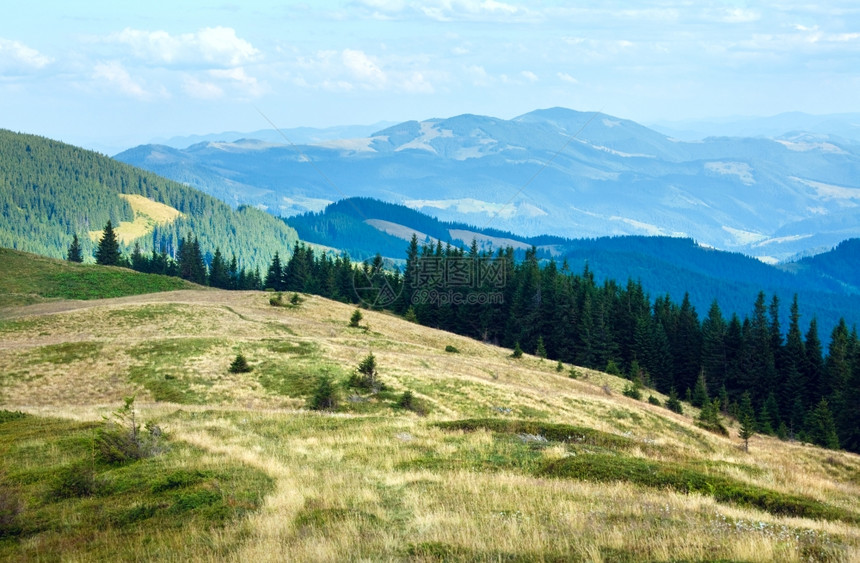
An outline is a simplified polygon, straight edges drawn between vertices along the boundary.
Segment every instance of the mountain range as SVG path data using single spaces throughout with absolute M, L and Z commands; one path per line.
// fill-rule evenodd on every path
M 358 195 L 406 205 L 445 220 L 501 229 L 525 236 L 548 234 L 574 238 L 627 235 L 656 235 L 694 238 L 699 244 L 743 253 L 773 263 L 825 251 L 848 238 L 860 236 L 860 142 L 828 134 L 793 132 L 774 137 L 716 137 L 684 142 L 631 121 L 603 114 L 553 108 L 534 111 L 510 120 L 476 115 L 404 122 L 363 137 L 294 146 L 254 139 L 198 143 L 182 149 L 159 145 L 143 145 L 117 154 L 117 159 L 198 188 L 235 205 L 251 203 L 283 217 L 321 209 L 333 201 Z

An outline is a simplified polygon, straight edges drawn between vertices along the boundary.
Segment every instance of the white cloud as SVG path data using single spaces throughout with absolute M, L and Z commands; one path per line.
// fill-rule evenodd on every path
M 152 94 L 145 90 L 143 86 L 133 79 L 128 72 L 119 61 L 110 61 L 96 64 L 93 73 L 93 78 L 97 81 L 101 81 L 115 87 L 121 92 L 131 97 L 143 100 L 147 100 L 153 98 Z
M 195 98 L 208 100 L 221 98 L 224 94 L 223 89 L 214 83 L 202 81 L 192 76 L 187 76 L 184 81 L 182 87 L 184 92 L 188 95 Z
M 580 82 L 576 78 L 569 74 L 564 72 L 557 72 L 557 76 L 561 81 L 572 84 L 577 84 Z
M 350 49 L 344 49 L 341 55 L 343 64 L 349 73 L 354 77 L 372 87 L 380 87 L 384 85 L 387 79 L 385 72 L 367 55 L 363 51 Z
M 43 68 L 52 62 L 52 59 L 18 41 L 0 38 L 0 73 L 6 73 L 15 74 L 32 72 Z
M 234 29 L 226 27 L 212 27 L 202 29 L 194 33 L 171 35 L 165 31 L 149 31 L 127 28 L 120 32 L 109 35 L 105 41 L 125 45 L 130 48 L 134 56 L 152 65 L 181 65 L 227 67 L 236 67 L 256 59 L 260 55 L 260 51 L 247 41 L 238 37 Z
M 534 73 L 530 71 L 522 71 L 521 74 L 527 81 L 532 82 L 536 82 L 539 80 L 538 76 Z
M 226 69 L 213 69 L 207 72 L 212 77 L 228 81 L 233 85 L 241 90 L 245 94 L 254 97 L 261 95 L 266 90 L 256 77 L 248 75 L 243 67 Z

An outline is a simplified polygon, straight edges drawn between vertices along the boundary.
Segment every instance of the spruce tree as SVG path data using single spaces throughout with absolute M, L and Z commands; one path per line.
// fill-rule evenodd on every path
M 839 449 L 839 442 L 835 423 L 831 412 L 827 400 L 822 398 L 813 410 L 807 415 L 805 438 L 813 443 L 831 449 Z
M 71 262 L 82 263 L 83 259 L 82 251 L 79 240 L 77 234 L 73 234 L 73 239 L 68 249 L 66 259 Z
M 543 337 L 539 335 L 538 337 L 536 349 L 536 355 L 544 360 L 547 356 L 547 352 L 544 344 Z
M 119 244 L 111 222 L 112 221 L 108 220 L 97 248 L 95 252 L 96 263 L 100 265 L 116 266 L 120 264 L 121 256 L 119 249 Z
M 738 417 L 740 425 L 739 436 L 744 442 L 744 447 L 745 451 L 749 451 L 749 440 L 755 433 L 755 418 L 750 393 L 745 391 L 741 398 L 741 403 L 739 408 Z
M 709 396 L 705 380 L 704 372 L 701 372 L 695 383 L 691 398 L 691 404 L 696 407 L 702 408 L 709 401 Z

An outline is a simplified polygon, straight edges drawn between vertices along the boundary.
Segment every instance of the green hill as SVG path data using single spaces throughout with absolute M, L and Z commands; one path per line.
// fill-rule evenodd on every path
M 78 233 L 85 257 L 92 256 L 93 242 L 88 233 L 99 232 L 109 219 L 116 225 L 128 225 L 123 248 L 128 251 L 134 240 L 146 251 L 163 247 L 170 253 L 177 249 L 179 239 L 190 231 L 199 238 L 203 252 L 209 256 L 219 247 L 228 256 L 235 251 L 241 267 L 264 271 L 276 251 L 286 254 L 298 238 L 296 232 L 283 222 L 255 208 L 243 207 L 237 210 L 202 192 L 93 152 L 42 137 L 0 130 L 0 246 L 58 258 L 64 257 L 73 235 Z
M 100 266 L 92 264 L 78 264 L 8 249 L 0 248 L 0 306 L 25 305 L 48 299 L 73 299 L 84 300 L 117 297 L 200 287 L 179 278 L 152 274 L 145 274 L 122 268 Z

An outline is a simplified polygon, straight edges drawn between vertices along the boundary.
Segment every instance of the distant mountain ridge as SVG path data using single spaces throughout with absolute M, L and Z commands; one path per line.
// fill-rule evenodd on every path
M 116 158 L 196 187 L 233 204 L 254 204 L 283 217 L 322 209 L 328 203 L 349 197 L 368 197 L 403 204 L 445 220 L 494 227 L 528 236 L 550 233 L 570 238 L 628 235 L 686 236 L 711 247 L 740 252 L 773 262 L 825 251 L 846 239 L 860 236 L 860 142 L 830 135 L 797 132 L 774 138 L 711 138 L 694 142 L 683 142 L 628 120 L 603 114 L 554 108 L 537 110 L 510 120 L 474 115 L 399 123 L 362 138 L 333 140 L 298 146 L 283 146 L 248 140 L 226 143 L 201 143 L 182 150 L 148 144 L 120 153 Z
M 809 317 L 817 315 L 822 334 L 828 334 L 842 316 L 851 324 L 860 322 L 860 239 L 847 240 L 828 252 L 779 267 L 739 254 L 705 248 L 688 239 L 665 237 L 627 236 L 572 240 L 554 236 L 525 237 L 495 229 L 485 229 L 461 223 L 444 222 L 404 206 L 365 198 L 353 198 L 332 203 L 322 211 L 286 219 L 304 241 L 345 250 L 356 260 L 368 260 L 378 252 L 390 259 L 402 261 L 412 233 L 418 233 L 420 244 L 448 244 L 468 248 L 474 239 L 480 250 L 494 251 L 511 245 L 520 257 L 533 245 L 542 260 L 554 259 L 560 265 L 566 261 L 572 273 L 580 273 L 587 266 L 599 281 L 614 280 L 622 285 L 629 279 L 638 280 L 652 297 L 668 294 L 679 303 L 686 292 L 701 315 L 707 311 L 713 299 L 717 299 L 726 314 L 747 315 L 759 291 L 778 295 L 784 306 L 783 315 L 787 315 L 787 307 L 796 292 Z

